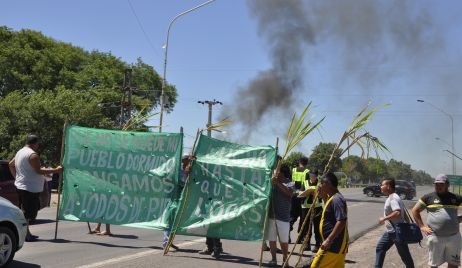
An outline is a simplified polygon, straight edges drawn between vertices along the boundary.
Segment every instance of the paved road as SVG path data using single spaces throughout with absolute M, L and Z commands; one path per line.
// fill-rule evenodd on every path
M 38 224 L 31 226 L 32 233 L 40 236 L 40 241 L 25 244 L 23 249 L 18 252 L 11 267 L 142 267 L 183 267 L 187 265 L 207 267 L 241 267 L 258 265 L 259 255 L 259 243 L 223 240 L 225 255 L 218 261 L 210 257 L 197 254 L 204 246 L 205 239 L 196 237 L 176 236 L 175 243 L 182 249 L 178 252 L 170 252 L 168 256 L 162 257 L 161 243 L 162 239 L 162 233 L 158 231 L 116 226 L 111 226 L 112 232 L 116 235 L 111 237 L 92 235 L 88 234 L 88 229 L 86 223 L 72 222 L 59 222 L 58 240 L 53 240 L 55 223 L 52 221 L 55 217 L 56 209 L 47 208 L 39 212 Z M 377 225 L 377 218 L 381 215 L 385 198 L 367 197 L 362 193 L 361 189 L 345 189 L 341 191 L 347 200 L 349 211 L 349 228 L 350 236 L 354 238 Z M 418 187 L 418 196 L 430 191 L 431 187 Z M 264 261 L 270 260 L 269 254 L 265 252 Z M 412 201 L 405 201 L 407 205 L 412 206 Z M 294 241 L 297 234 L 292 234 Z

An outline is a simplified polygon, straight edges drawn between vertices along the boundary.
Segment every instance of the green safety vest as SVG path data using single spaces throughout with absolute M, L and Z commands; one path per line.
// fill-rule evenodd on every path
M 295 182 L 299 182 L 303 185 L 305 181 L 306 175 L 309 171 L 309 169 L 305 169 L 305 170 L 301 172 L 297 171 L 297 168 L 293 168 L 292 173 L 292 181 Z
M 309 197 L 306 197 L 304 201 L 301 205 L 302 208 L 310 208 L 313 202 L 313 200 L 309 200 Z M 319 184 L 310 186 L 309 184 L 309 180 L 305 180 L 304 184 L 305 190 L 309 189 L 313 189 L 315 190 Z M 317 199 L 315 202 L 315 207 L 322 207 L 322 204 L 320 200 L 319 199 L 319 195 Z M 311 201 L 309 204 L 308 201 Z M 311 199 L 313 199 L 312 197 Z M 313 196 L 314 198 L 314 195 Z

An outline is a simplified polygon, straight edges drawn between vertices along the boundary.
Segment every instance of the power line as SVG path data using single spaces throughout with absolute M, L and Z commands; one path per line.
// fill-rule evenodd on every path
M 136 13 L 134 8 L 130 0 L 127 0 L 127 1 L 134 16 L 143 34 L 151 48 L 154 52 L 159 59 L 160 57 L 160 56 L 155 48 L 143 27 L 139 18 Z

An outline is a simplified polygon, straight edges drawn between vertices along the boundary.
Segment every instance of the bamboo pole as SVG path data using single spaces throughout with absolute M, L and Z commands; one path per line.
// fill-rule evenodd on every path
M 59 218 L 59 211 L 61 195 L 62 185 L 63 174 L 64 170 L 62 170 L 59 174 L 58 193 L 58 197 L 56 215 L 54 239 L 55 241 L 57 238 L 57 234 Z M 64 150 L 66 133 L 66 129 L 68 122 L 68 118 L 66 117 L 63 129 L 61 149 L 60 161 L 61 167 L 63 163 Z
M 164 250 L 163 255 L 167 254 L 170 248 L 173 243 L 176 233 L 177 230 L 180 225 L 185 208 L 187 199 L 188 199 L 189 195 L 190 176 L 189 172 L 185 183 L 185 190 L 184 188 L 185 193 L 183 202 L 181 208 L 181 210 L 178 221 L 175 228 L 172 229 L 170 233 L 169 240 L 165 249 Z M 199 129 L 198 128 L 195 140 L 193 145 L 192 152 L 191 152 L 194 157 L 195 154 L 195 148 L 200 135 L 203 132 Z
M 262 235 L 262 241 L 260 255 L 259 263 L 259 267 L 263 266 L 262 265 L 263 254 L 264 248 L 265 243 L 266 245 L 265 235 L 268 219 L 269 212 L 269 208 L 272 198 L 272 190 L 271 192 L 268 200 L 268 204 L 266 208 L 265 218 L 263 226 Z M 278 151 L 279 137 L 277 137 L 276 140 L 276 152 Z M 280 168 L 280 164 L 279 161 L 278 161 L 276 169 L 277 173 L 278 173 Z M 272 181 L 271 183 L 271 190 L 272 188 Z M 276 231 L 277 229 L 277 223 L 276 225 Z M 274 205 L 273 208 L 274 210 Z

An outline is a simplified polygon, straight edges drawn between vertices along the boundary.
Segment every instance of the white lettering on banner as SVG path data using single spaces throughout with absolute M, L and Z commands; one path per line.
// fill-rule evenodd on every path
M 170 138 L 169 140 L 168 138 L 168 143 L 167 147 L 169 152 L 175 152 L 177 147 L 178 147 L 178 145 L 180 141 L 181 140 L 177 138 L 175 139 Z
M 100 179 L 118 187 L 122 188 L 122 190 L 132 191 L 137 192 L 154 192 L 158 193 L 162 192 L 166 194 L 172 193 L 175 188 L 175 182 L 174 180 L 175 174 L 167 174 L 167 177 L 152 176 L 146 175 L 133 174 L 127 173 L 122 173 L 120 178 L 118 175 L 120 175 L 114 172 L 110 172 L 94 170 L 91 175 L 96 178 L 95 183 L 97 183 L 97 179 Z
M 176 167 L 176 157 L 173 155 L 169 157 L 164 155 L 138 154 L 100 150 L 93 150 L 82 148 L 84 149 L 70 149 L 68 158 L 67 159 L 67 165 L 75 164 L 81 167 L 86 167 L 104 169 L 114 169 L 119 170 L 140 172 L 153 171 L 157 173 L 171 173 Z M 220 168 L 215 172 L 220 173 Z M 78 164 L 74 162 L 78 160 Z
M 201 188 L 200 188 L 202 193 L 209 194 L 209 181 L 205 180 L 201 183 Z
M 157 152 L 176 152 L 180 143 L 181 138 L 178 136 L 171 136 L 165 137 L 159 136 L 133 135 L 132 133 L 98 132 L 90 131 L 82 129 L 70 131 L 70 138 L 74 144 L 79 144 L 87 146 L 97 146 L 100 148 L 117 148 L 126 150 L 129 149 L 133 149 L 148 152 L 156 151 Z
M 152 197 L 147 200 L 146 197 L 131 197 L 126 195 L 95 193 L 90 194 L 86 193 L 82 193 L 79 197 L 72 192 L 66 202 L 66 206 L 64 210 L 64 214 L 78 215 L 79 218 L 112 221 L 123 223 L 130 222 L 137 222 L 157 220 L 162 217 L 164 217 L 164 211 L 168 206 L 170 199 L 168 198 Z
M 203 205 L 205 200 L 201 197 L 199 197 L 192 214 L 196 217 L 201 218 L 207 218 L 203 220 L 215 223 L 219 223 L 224 221 L 237 220 L 241 220 L 250 222 L 256 224 L 260 223 L 262 219 L 261 213 L 266 213 L 261 203 L 254 206 L 240 206 L 236 203 L 227 203 L 220 200 L 212 200 L 210 206 L 207 211 L 202 211 L 202 208 L 207 207 Z
M 118 212 L 116 219 L 116 221 L 121 222 L 122 222 L 125 217 L 126 217 L 128 213 L 128 209 L 130 201 L 130 197 L 128 196 L 123 196 L 120 201 L 119 206 Z

